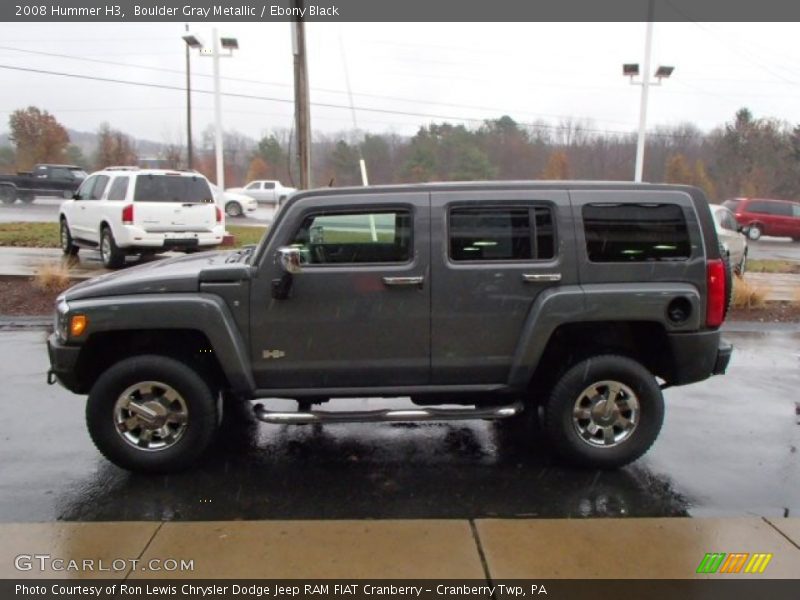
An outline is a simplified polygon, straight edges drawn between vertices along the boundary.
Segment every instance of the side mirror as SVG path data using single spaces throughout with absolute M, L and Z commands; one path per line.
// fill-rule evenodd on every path
M 737 232 L 740 233 L 746 233 L 745 228 L 745 227 L 741 225 L 737 225 Z
M 72 199 L 75 200 L 79 200 L 81 199 L 80 195 L 76 192 L 72 194 Z
M 302 272 L 302 258 L 300 249 L 293 247 L 282 247 L 278 249 L 278 256 L 281 266 L 285 273 L 292 274 L 298 274 Z

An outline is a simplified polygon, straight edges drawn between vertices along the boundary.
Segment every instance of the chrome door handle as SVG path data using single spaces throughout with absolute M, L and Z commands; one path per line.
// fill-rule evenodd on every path
M 526 274 L 521 275 L 524 282 L 557 282 L 561 280 L 561 273 L 545 274 Z
M 424 280 L 424 276 L 400 277 L 394 277 L 386 276 L 381 279 L 386 286 L 394 287 L 407 286 L 417 286 L 422 287 Z

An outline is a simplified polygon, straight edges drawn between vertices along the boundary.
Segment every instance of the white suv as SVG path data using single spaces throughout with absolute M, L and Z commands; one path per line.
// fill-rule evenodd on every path
M 145 254 L 171 250 L 190 252 L 200 249 L 210 249 L 222 243 L 225 232 L 224 215 L 214 200 L 214 195 L 206 178 L 197 172 L 151 169 L 141 169 L 134 167 L 109 167 L 86 178 L 72 199 L 64 202 L 60 208 L 60 240 L 63 253 L 76 256 L 80 247 L 99 248 L 104 266 L 114 268 L 123 266 L 126 254 Z

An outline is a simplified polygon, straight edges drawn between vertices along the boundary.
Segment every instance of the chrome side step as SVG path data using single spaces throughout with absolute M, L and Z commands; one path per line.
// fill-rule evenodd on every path
M 267 423 L 278 424 L 348 423 L 391 422 L 408 422 L 486 419 L 495 420 L 509 418 L 521 413 L 525 407 L 519 402 L 510 405 L 490 407 L 441 408 L 385 409 L 366 411 L 325 411 L 287 412 L 266 410 L 262 404 L 254 405 L 254 411 L 256 418 Z

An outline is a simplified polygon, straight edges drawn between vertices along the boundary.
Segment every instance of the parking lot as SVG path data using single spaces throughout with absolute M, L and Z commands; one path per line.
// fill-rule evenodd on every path
M 129 474 L 106 462 L 92 446 L 83 421 L 83 399 L 45 381 L 47 362 L 43 330 L 0 331 L 0 380 L 4 381 L 5 417 L 0 428 L 0 459 L 5 474 L 0 482 L 0 522 L 51 521 L 281 519 L 680 516 L 797 516 L 800 512 L 796 391 L 800 383 L 800 328 L 785 324 L 770 329 L 728 331 L 725 336 L 737 346 L 728 374 L 698 384 L 666 391 L 667 413 L 663 432 L 650 453 L 626 469 L 610 472 L 575 470 L 555 463 L 540 439 L 523 440 L 509 425 L 486 422 L 366 425 L 274 426 L 257 423 L 243 410 L 228 412 L 221 436 L 209 457 L 200 466 L 184 474 L 154 477 Z

